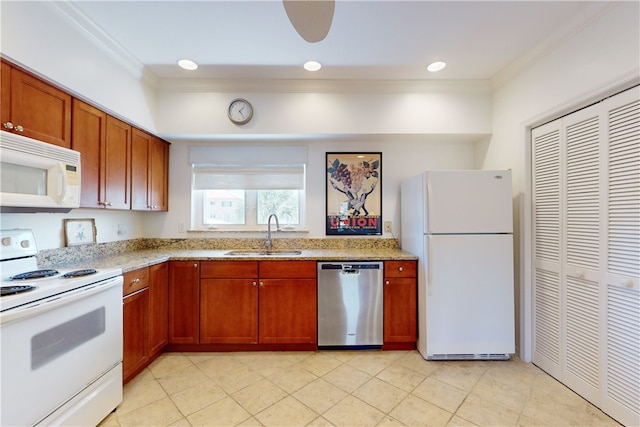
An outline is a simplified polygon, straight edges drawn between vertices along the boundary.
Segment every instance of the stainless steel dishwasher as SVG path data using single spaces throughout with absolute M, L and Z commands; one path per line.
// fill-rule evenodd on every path
M 383 343 L 383 262 L 319 262 L 317 266 L 318 270 L 318 346 L 323 347 L 342 348 L 340 347 L 380 348 Z

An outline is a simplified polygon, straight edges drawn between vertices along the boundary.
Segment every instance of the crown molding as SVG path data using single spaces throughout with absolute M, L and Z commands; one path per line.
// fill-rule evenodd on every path
M 515 60 L 503 68 L 491 78 L 491 87 L 495 91 L 503 87 L 506 83 L 520 74 L 529 66 L 555 49 L 576 34 L 610 9 L 617 3 L 616 1 L 606 2 L 593 1 L 588 3 L 588 5 L 583 12 L 574 16 L 563 25 L 543 39 Z
M 45 3 L 66 20 L 79 34 L 114 60 L 128 72 L 145 83 L 155 87 L 158 80 L 154 74 L 148 71 L 144 65 L 126 49 L 114 40 L 75 6 L 71 3 L 66 1 L 54 1 Z

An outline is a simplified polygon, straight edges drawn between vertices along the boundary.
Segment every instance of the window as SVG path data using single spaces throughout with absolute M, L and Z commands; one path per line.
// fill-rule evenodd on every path
M 305 177 L 306 147 L 243 147 L 191 146 L 189 153 L 190 161 L 192 165 L 191 216 L 191 229 L 215 228 L 220 229 L 263 229 L 272 213 L 277 215 L 281 227 L 301 228 L 305 226 Z

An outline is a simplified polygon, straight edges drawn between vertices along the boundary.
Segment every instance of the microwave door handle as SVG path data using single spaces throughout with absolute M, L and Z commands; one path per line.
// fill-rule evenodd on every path
M 62 202 L 66 198 L 67 194 L 68 184 L 68 179 L 67 175 L 64 170 L 64 163 L 58 162 L 55 168 L 57 171 L 56 183 L 57 187 L 56 195 L 58 196 L 58 202 Z

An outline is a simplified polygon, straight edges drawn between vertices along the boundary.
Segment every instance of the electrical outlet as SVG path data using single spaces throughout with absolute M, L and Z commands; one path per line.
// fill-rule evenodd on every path
M 392 222 L 390 221 L 384 221 L 384 232 L 387 233 L 391 233 L 392 231 Z
M 124 224 L 118 224 L 117 227 L 117 234 L 120 235 L 125 235 L 126 233 L 126 229 Z

